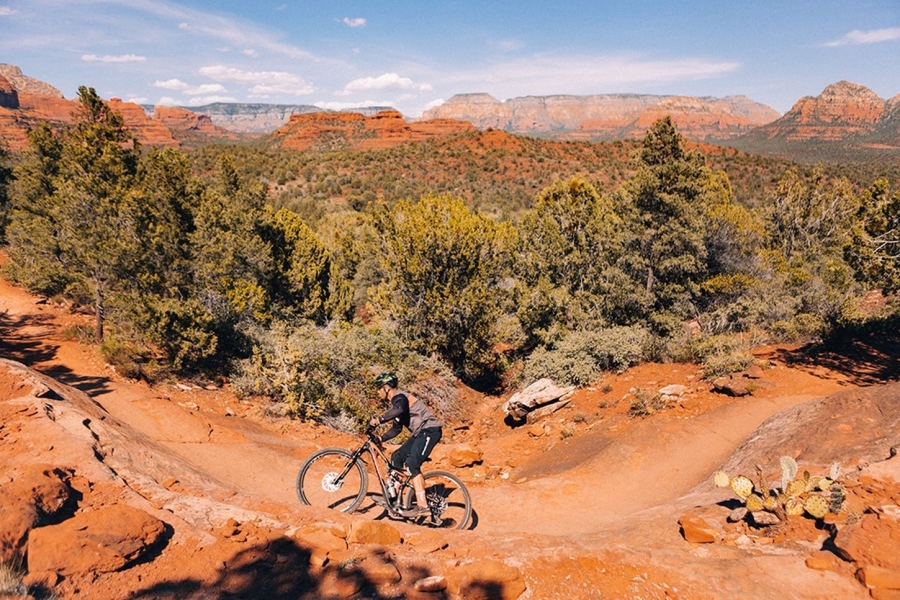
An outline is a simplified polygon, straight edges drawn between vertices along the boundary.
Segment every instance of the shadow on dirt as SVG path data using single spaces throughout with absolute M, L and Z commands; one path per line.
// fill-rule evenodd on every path
M 77 375 L 70 369 L 61 365 L 56 365 L 47 369 L 36 367 L 36 370 L 62 383 L 86 393 L 91 396 L 99 396 L 112 391 L 109 385 L 110 381 L 108 378 L 91 376 Z
M 24 336 L 17 334 L 23 326 L 52 326 L 52 317 L 41 315 L 26 315 L 15 318 L 10 317 L 5 311 L 0 316 L 0 352 L 6 357 L 26 364 L 47 361 L 55 357 L 58 346 L 33 339 L 33 336 Z
M 807 370 L 813 374 L 819 374 L 823 377 L 830 377 L 822 371 L 822 367 L 846 376 L 853 385 L 865 386 L 900 380 L 900 317 L 893 316 L 888 318 L 870 322 L 860 326 L 846 326 L 837 328 L 821 343 L 807 345 L 795 351 L 778 350 L 772 357 L 792 367 Z
M 69 368 L 60 365 L 44 368 L 39 366 L 56 358 L 60 346 L 34 339 L 33 335 L 25 336 L 19 335 L 18 331 L 25 326 L 52 326 L 54 318 L 44 315 L 26 315 L 16 318 L 10 318 L 6 312 L 0 314 L 0 355 L 23 364 L 63 383 L 93 396 L 101 395 L 110 391 L 108 378 L 77 375 Z
M 358 597 L 380 600 L 405 598 L 414 591 L 414 583 L 433 574 L 420 565 L 404 566 L 397 564 L 390 553 L 368 552 L 358 557 L 354 555 L 339 562 L 328 561 L 321 567 L 312 567 L 310 563 L 312 551 L 284 536 L 240 551 L 225 561 L 217 576 L 209 580 L 189 577 L 161 582 L 128 595 L 126 600 L 225 599 L 317 600 Z M 445 599 L 449 597 L 445 590 L 427 593 L 429 598 Z M 481 582 L 485 591 L 503 585 L 498 583 Z M 384 575 L 396 570 L 394 577 Z

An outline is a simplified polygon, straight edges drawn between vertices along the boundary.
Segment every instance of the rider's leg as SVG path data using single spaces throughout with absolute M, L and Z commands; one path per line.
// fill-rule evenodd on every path
M 442 432 L 440 428 L 430 428 L 422 431 L 411 439 L 411 445 L 409 455 L 406 460 L 406 464 L 412 476 L 412 481 L 416 495 L 417 505 L 423 507 L 427 506 L 427 500 L 425 492 L 424 477 L 421 472 L 421 466 L 428 458 L 436 443 L 440 441 Z

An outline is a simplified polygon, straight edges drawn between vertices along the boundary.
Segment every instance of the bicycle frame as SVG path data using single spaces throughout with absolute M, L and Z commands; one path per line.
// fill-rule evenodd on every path
M 367 439 L 358 449 L 351 454 L 351 458 L 343 472 L 342 471 L 337 479 L 342 480 L 349 472 L 354 462 L 358 460 L 364 464 L 368 462 L 363 458 L 366 454 L 371 458 L 371 462 L 381 487 L 382 493 L 388 510 L 395 513 L 401 508 L 399 504 L 403 490 L 411 486 L 410 480 L 411 476 L 405 470 L 393 468 L 381 442 L 368 430 L 366 433 Z M 392 470 L 401 474 L 398 480 L 399 486 L 393 499 L 389 493 L 388 484 L 389 475 Z M 382 463 L 384 466 L 385 472 L 382 471 Z

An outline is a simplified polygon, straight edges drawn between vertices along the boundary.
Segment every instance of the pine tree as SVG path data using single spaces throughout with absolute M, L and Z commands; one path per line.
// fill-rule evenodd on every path
M 683 139 L 668 116 L 655 122 L 645 136 L 635 176 L 624 185 L 622 198 L 625 217 L 631 229 L 628 254 L 623 261 L 635 282 L 639 282 L 644 286 L 651 308 L 647 316 L 656 330 L 661 333 L 669 333 L 677 327 L 678 321 L 695 316 L 697 310 L 696 301 L 701 292 L 700 285 L 707 274 L 706 217 L 709 205 L 717 200 L 722 192 L 720 181 L 705 164 L 705 157 L 697 151 L 685 152 Z

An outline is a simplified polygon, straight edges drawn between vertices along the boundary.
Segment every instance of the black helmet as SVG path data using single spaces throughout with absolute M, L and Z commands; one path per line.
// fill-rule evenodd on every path
M 391 372 L 384 372 L 375 378 L 374 382 L 376 386 L 381 387 L 387 385 L 392 388 L 396 388 L 398 384 L 398 380 L 396 375 Z

